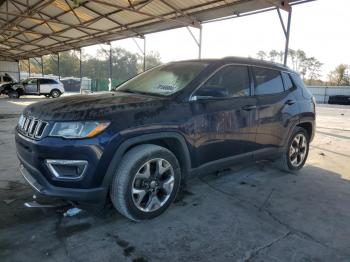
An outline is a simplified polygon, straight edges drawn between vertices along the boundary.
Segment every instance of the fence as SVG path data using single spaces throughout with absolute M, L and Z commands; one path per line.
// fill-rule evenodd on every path
M 316 99 L 317 103 L 323 103 L 327 104 L 330 96 L 339 95 L 350 96 L 350 86 L 308 86 L 309 91 L 311 92 Z

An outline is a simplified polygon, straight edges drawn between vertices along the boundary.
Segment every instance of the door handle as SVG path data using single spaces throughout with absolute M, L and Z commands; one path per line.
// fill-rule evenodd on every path
M 292 105 L 296 103 L 296 101 L 294 100 L 287 100 L 285 103 L 285 104 L 290 105 Z
M 255 105 L 254 105 L 246 105 L 241 108 L 241 109 L 246 111 L 250 111 L 257 108 L 256 107 Z

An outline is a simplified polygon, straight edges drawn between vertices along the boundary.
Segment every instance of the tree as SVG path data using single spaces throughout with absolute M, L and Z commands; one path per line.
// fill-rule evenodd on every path
M 346 86 L 350 85 L 350 74 L 349 69 L 350 71 L 350 66 L 345 64 L 340 64 L 334 69 L 336 70 L 331 71 L 329 75 L 328 74 L 329 81 L 331 85 L 342 86 Z
M 259 51 L 258 51 L 257 55 L 258 59 L 265 60 L 265 59 L 267 56 L 266 52 L 261 50 Z
M 314 57 L 308 57 L 304 51 L 300 49 L 296 50 L 290 49 L 289 48 L 288 53 L 289 60 L 292 65 L 292 69 L 300 73 L 304 81 L 310 83 L 314 83 L 321 80 L 317 79 L 320 77 L 321 68 L 323 64 Z M 272 51 L 266 52 L 262 50 L 255 55 L 260 59 L 264 59 L 268 56 L 269 60 L 273 62 L 280 61 L 282 64 L 284 57 L 284 51 L 278 51 L 273 49 Z
M 279 54 L 278 51 L 277 51 L 273 49 L 273 50 L 270 51 L 269 54 L 270 61 L 275 62 L 275 61 Z
M 308 78 L 307 83 L 310 84 L 311 84 L 321 76 L 320 71 L 321 73 L 321 68 L 323 64 L 314 57 L 310 57 L 305 60 L 306 67 L 308 72 Z
M 146 55 L 146 69 L 149 69 L 162 64 L 161 59 L 159 52 L 156 51 L 152 51 Z

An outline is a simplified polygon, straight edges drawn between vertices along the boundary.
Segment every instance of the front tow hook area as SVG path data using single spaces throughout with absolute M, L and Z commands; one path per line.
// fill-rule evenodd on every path
M 24 206 L 28 208 L 58 208 L 63 207 L 72 206 L 72 203 L 65 201 L 59 200 L 47 202 L 48 201 L 39 201 L 36 195 L 33 195 L 33 201 L 29 201 L 24 203 Z

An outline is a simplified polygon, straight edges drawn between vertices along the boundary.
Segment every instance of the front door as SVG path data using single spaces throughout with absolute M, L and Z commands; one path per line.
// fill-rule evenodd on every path
M 256 120 L 257 120 L 256 111 L 256 98 L 250 96 L 251 85 L 249 75 L 248 67 L 237 65 L 227 65 L 214 74 L 212 77 L 193 94 L 191 105 L 193 116 L 192 122 L 195 136 L 194 141 L 196 156 L 196 165 L 200 166 L 219 159 L 231 158 L 235 156 L 243 156 L 252 157 L 251 152 L 255 150 Z
M 25 85 L 24 86 L 26 95 L 27 94 L 38 94 L 38 84 L 37 79 L 29 79 Z

